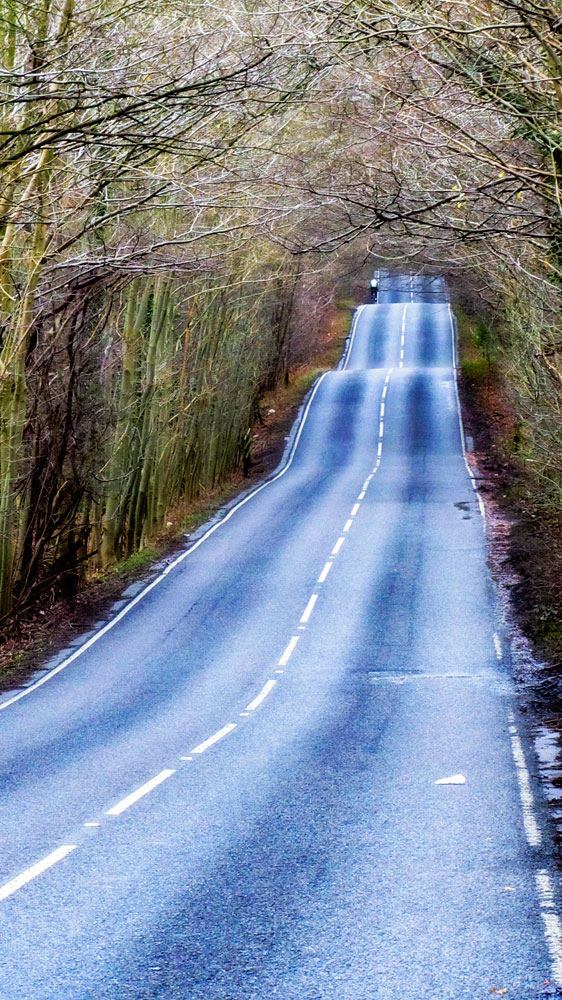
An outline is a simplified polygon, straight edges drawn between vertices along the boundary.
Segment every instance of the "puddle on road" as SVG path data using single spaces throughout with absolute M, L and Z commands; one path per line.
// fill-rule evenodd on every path
M 471 519 L 470 506 L 468 502 L 463 501 L 454 503 L 454 507 L 458 509 L 463 512 L 463 519 Z
M 534 744 L 539 763 L 539 771 L 545 795 L 550 806 L 550 814 L 555 826 L 559 847 L 562 845 L 562 732 L 552 724 L 548 724 L 543 722 L 535 729 Z

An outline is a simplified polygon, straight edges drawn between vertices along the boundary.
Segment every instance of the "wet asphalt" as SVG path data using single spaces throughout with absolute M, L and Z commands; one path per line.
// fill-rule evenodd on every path
M 530 770 L 534 762 L 517 714 L 505 645 L 497 623 L 479 503 L 464 461 L 454 377 L 451 317 L 442 282 L 404 278 L 382 281 L 380 302 L 360 309 L 344 367 L 325 376 L 315 389 L 285 471 L 240 507 L 101 638 L 49 681 L 3 709 L 15 692 L 1 698 L 0 1000 L 313 1000 L 482 1000 L 494 995 L 530 1000 L 549 995 L 554 953 L 547 950 L 536 873 L 551 870 L 539 789 L 530 775 L 532 821 L 524 815 L 512 744 L 515 726 Z M 63 846 L 67 854 L 39 871 L 34 866 Z M 155 777 L 159 783 L 133 802 L 126 798 Z M 461 773 L 466 783 L 437 785 L 435 781 Z

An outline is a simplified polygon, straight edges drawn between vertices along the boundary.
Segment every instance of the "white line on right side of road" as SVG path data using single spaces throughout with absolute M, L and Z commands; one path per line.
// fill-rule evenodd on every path
M 556 909 L 550 876 L 546 870 L 542 869 L 536 873 L 536 881 L 544 927 L 544 931 L 552 962 L 552 978 L 558 987 L 562 986 L 562 925 Z
M 515 725 L 511 722 L 509 729 L 511 739 L 512 753 L 515 764 L 522 806 L 524 827 L 528 843 L 532 847 L 539 847 L 542 842 L 542 836 L 535 816 L 533 795 L 530 784 L 530 777 L 525 758 L 520 738 Z
M 236 724 L 230 723 L 225 726 L 206 740 L 200 744 L 191 751 L 192 754 L 201 754 L 213 745 L 221 740 L 236 728 Z
M 67 856 L 76 849 L 77 845 L 63 845 L 38 862 L 27 869 L 18 876 L 3 885 L 0 889 L 0 902 L 12 895 L 28 883 Z
M 246 708 L 247 713 L 253 711 L 262 703 L 273 688 L 277 683 L 277 679 L 269 679 L 259 693 L 250 703 Z
M 111 816 L 118 816 L 135 803 L 175 773 L 175 769 L 165 769 L 149 781 L 144 784 L 106 811 L 106 815 Z
M 502 651 L 501 642 L 497 633 L 494 632 L 493 636 L 493 640 L 497 658 L 498 660 L 502 660 Z
M 401 349 L 399 367 L 403 369 L 404 361 L 404 348 L 405 332 L 406 316 L 408 305 L 408 303 L 406 303 L 403 310 L 402 317 L 402 324 L 401 331 L 402 335 L 401 344 Z
M 455 329 L 453 313 L 449 303 L 448 310 L 451 332 L 453 378 L 457 405 L 458 419 L 462 453 L 465 465 L 474 491 L 476 495 L 481 515 L 483 520 L 484 528 L 486 527 L 486 515 L 485 506 L 479 491 L 478 491 L 474 474 L 468 462 L 465 441 L 465 436 L 458 385 L 456 345 L 455 338 Z
M 301 623 L 303 624 L 307 623 L 311 615 L 315 605 L 318 598 L 318 594 L 313 594 L 310 598 L 300 620 Z

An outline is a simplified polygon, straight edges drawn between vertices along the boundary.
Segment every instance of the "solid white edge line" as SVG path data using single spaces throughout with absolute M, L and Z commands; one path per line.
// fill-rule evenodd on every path
M 310 598 L 300 620 L 301 623 L 306 623 L 309 619 L 318 598 L 318 594 L 313 594 Z
M 556 909 L 550 876 L 544 868 L 536 873 L 536 882 L 541 911 L 541 915 L 544 925 L 544 932 L 552 963 L 552 979 L 558 987 L 562 986 L 562 925 Z
M 486 526 L 486 515 L 485 506 L 481 496 L 477 488 L 473 472 L 468 462 L 465 443 L 465 436 L 458 385 L 457 362 L 454 317 L 450 303 L 448 303 L 448 310 L 451 332 L 452 356 L 452 362 L 454 381 L 454 385 L 457 407 L 462 454 L 467 471 L 471 481 L 472 487 L 476 495 L 483 522 L 484 530 Z
M 320 575 L 317 581 L 319 583 L 324 583 L 333 565 L 332 561 L 327 561 L 324 566 Z
M 530 784 L 530 775 L 526 763 L 521 741 L 514 725 L 509 725 L 513 758 L 515 765 L 523 813 L 524 830 L 530 847 L 539 847 L 542 842 L 542 835 L 537 823 L 534 810 L 534 800 Z
M 217 732 L 190 751 L 191 754 L 201 754 L 216 743 L 221 740 L 236 728 L 236 724 L 230 723 L 223 727 Z
M 288 663 L 289 659 L 293 652 L 299 640 L 300 636 L 293 636 L 287 646 L 284 652 L 278 662 L 278 666 L 284 666 Z
M 502 660 L 502 651 L 501 642 L 497 633 L 493 633 L 493 640 L 497 658 L 498 660 Z
M 63 845 L 41 860 L 28 868 L 18 876 L 4 884 L 0 889 L 0 901 L 4 900 L 15 893 L 21 888 L 64 858 L 76 849 L 77 845 L 69 845 Z
M 338 554 L 345 540 L 345 539 L 342 535 L 337 541 L 334 546 L 333 551 L 332 549 L 331 555 L 334 556 Z
M 277 683 L 277 679 L 269 679 L 260 692 L 246 708 L 246 712 L 254 711 L 264 700 Z
M 344 363 L 340 371 L 346 371 L 350 359 L 354 344 L 358 323 L 362 313 L 366 307 L 365 303 L 356 310 L 353 320 L 347 352 Z
M 159 576 L 152 581 L 113 618 L 65 660 L 38 680 L 7 700 L 0 703 L 0 711 L 10 707 L 42 686 L 61 672 L 96 643 L 111 630 L 149 593 L 157 586 L 180 564 L 194 552 L 220 527 L 227 523 L 234 514 L 238 510 L 262 491 L 284 476 L 291 466 L 314 398 L 323 380 L 330 373 L 326 372 L 321 375 L 313 389 L 301 419 L 300 425 L 286 463 L 278 474 L 258 486 L 243 498 L 222 518 L 208 529 L 202 537 L 168 565 Z
M 105 814 L 109 816 L 116 816 L 122 813 L 141 798 L 143 797 L 164 781 L 175 773 L 175 769 L 165 769 L 153 778 L 141 786 L 133 792 L 121 800 L 114 806 L 107 810 Z

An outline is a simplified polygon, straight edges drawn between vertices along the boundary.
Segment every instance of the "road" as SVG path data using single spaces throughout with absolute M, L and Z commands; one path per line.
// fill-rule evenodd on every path
M 495 994 L 526 1000 L 554 994 L 562 981 L 562 947 L 548 832 L 506 661 L 506 645 L 497 631 L 480 504 L 463 456 L 454 371 L 451 314 L 441 282 L 405 278 L 382 283 L 380 303 L 359 309 L 345 363 L 316 383 L 281 473 L 244 502 L 122 612 L 119 620 L 21 692 L 5 692 L 0 701 L 0 757 L 2 764 L 0 887 L 0 997 L 4 1000 L 243 1000 L 375 1000 L 483 1000 Z M 465 783 L 435 783 L 461 774 Z

